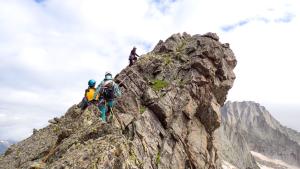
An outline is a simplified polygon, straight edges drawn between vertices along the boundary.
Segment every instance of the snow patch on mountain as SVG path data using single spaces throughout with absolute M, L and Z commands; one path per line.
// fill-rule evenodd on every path
M 299 168 L 295 166 L 290 165 L 286 163 L 281 160 L 276 159 L 272 159 L 263 155 L 263 154 L 253 151 L 251 151 L 251 153 L 255 158 L 258 163 L 258 164 L 261 169 L 292 169 L 300 169 L 300 168 Z

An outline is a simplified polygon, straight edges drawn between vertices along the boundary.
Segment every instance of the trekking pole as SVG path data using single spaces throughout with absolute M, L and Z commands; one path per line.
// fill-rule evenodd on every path
M 119 85 L 124 83 L 122 82 L 126 82 L 125 81 L 128 77 L 127 75 L 120 83 L 119 81 Z
M 130 75 L 134 72 L 130 72 L 127 76 L 126 74 L 126 77 L 121 81 L 117 83 L 121 86 L 121 83 L 122 85 L 124 81 L 125 83 L 125 79 L 126 81 L 128 77 L 129 79 L 129 75 Z M 123 86 L 126 88 L 124 84 Z

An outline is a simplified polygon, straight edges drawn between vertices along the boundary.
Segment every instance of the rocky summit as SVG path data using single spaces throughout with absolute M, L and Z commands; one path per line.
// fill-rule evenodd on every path
M 133 66 L 125 68 L 115 77 L 115 81 L 121 85 L 122 95 L 118 100 L 114 110 L 112 123 L 104 123 L 100 120 L 98 107 L 90 106 L 83 112 L 74 105 L 67 111 L 65 115 L 52 121 L 50 125 L 34 132 L 32 136 L 10 147 L 0 159 L 0 169 L 34 168 L 65 169 L 69 168 L 80 169 L 88 168 L 97 169 L 216 169 L 221 167 L 216 143 L 215 130 L 221 126 L 221 116 L 220 107 L 224 104 L 228 90 L 232 87 L 235 77 L 233 70 L 237 62 L 233 53 L 228 44 L 219 43 L 219 37 L 213 33 L 191 35 L 185 33 L 173 35 L 164 41 L 160 41 L 151 52 L 142 56 Z

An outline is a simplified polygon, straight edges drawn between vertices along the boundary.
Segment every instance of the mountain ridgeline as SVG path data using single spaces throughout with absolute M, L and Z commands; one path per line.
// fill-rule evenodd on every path
M 10 147 L 0 159 L 0 166 L 4 169 L 33 168 L 87 168 L 140 169 L 216 169 L 221 167 L 221 162 L 216 144 L 215 130 L 221 126 L 221 116 L 220 107 L 224 104 L 228 90 L 232 87 L 235 77 L 233 70 L 237 62 L 233 53 L 228 44 L 219 43 L 219 37 L 213 33 L 191 35 L 184 33 L 171 35 L 166 41 L 161 40 L 151 52 L 144 55 L 132 66 L 124 69 L 115 77 L 115 81 L 121 85 L 122 96 L 118 98 L 114 111 L 114 117 L 112 123 L 100 123 L 99 110 L 94 106 L 90 106 L 83 112 L 74 105 L 61 117 L 55 120 L 56 123 L 34 132 L 30 137 Z

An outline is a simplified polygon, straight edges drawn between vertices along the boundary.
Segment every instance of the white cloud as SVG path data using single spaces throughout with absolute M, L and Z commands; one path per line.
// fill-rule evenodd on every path
M 298 62 L 299 51 L 296 44 L 299 38 L 299 2 L 295 0 L 285 0 L 245 1 L 231 0 L 227 1 L 177 0 L 160 1 L 154 0 L 105 1 L 93 0 L 44 0 L 37 4 L 34 0 L 12 0 L 8 1 L 0 0 L 0 72 L 0 95 L 5 97 L 0 98 L 0 112 L 1 116 L 0 125 L 11 123 L 11 129 L 17 129 L 9 136 L 0 130 L 0 137 L 13 137 L 14 133 L 20 138 L 24 137 L 18 130 L 28 123 L 25 133 L 31 133 L 31 128 L 44 126 L 47 119 L 56 115 L 62 115 L 72 104 L 80 101 L 87 82 L 91 78 L 100 81 L 105 71 L 110 70 L 114 73 L 118 72 L 128 64 L 128 54 L 133 45 L 137 46 L 139 54 L 147 52 L 161 39 L 167 38 L 170 34 L 184 31 L 193 34 L 211 31 L 218 33 L 222 42 L 229 42 L 238 59 L 238 65 L 236 69 L 237 78 L 234 88 L 230 92 L 229 99 L 236 100 L 254 100 L 259 102 L 286 103 L 299 104 L 300 94 L 297 88 L 300 84 L 298 76 L 299 69 Z M 18 117 L 25 120 L 21 123 L 13 119 Z M 223 28 L 227 26 L 233 26 L 226 32 Z
M 238 28 L 233 32 L 223 35 L 232 43 L 232 47 L 238 59 L 237 69 L 235 71 L 237 75 L 237 80 L 233 90 L 230 96 L 234 99 L 244 98 L 261 102 L 294 103 L 299 103 L 300 99 L 300 91 L 296 89 L 300 84 L 300 80 L 297 78 L 299 70 L 298 62 L 300 61 L 299 56 L 300 52 L 297 48 L 297 40 L 300 36 L 297 32 L 300 28 L 299 21 L 295 20 L 287 24 L 283 23 L 274 23 L 252 22 L 245 26 Z

